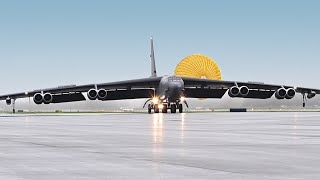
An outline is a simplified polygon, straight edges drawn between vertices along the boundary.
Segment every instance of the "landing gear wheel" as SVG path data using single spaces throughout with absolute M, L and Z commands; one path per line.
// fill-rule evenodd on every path
M 157 103 L 155 106 L 154 104 L 154 113 L 159 113 L 159 108 Z
M 183 111 L 183 105 L 181 104 L 178 105 L 179 113 L 182 113 Z
M 176 105 L 174 104 L 172 105 L 171 106 L 171 113 L 176 113 Z
M 167 105 L 163 105 L 162 113 L 167 113 Z
M 152 110 L 150 103 L 148 106 L 148 113 L 151 114 L 151 108 Z

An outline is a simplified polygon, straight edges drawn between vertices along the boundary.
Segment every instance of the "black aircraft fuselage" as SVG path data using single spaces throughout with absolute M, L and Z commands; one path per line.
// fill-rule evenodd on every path
M 165 76 L 161 78 L 158 88 L 156 90 L 155 96 L 150 100 L 152 100 L 148 107 L 148 112 L 151 113 L 151 109 L 154 109 L 154 112 L 158 113 L 160 109 L 161 111 L 165 113 L 167 112 L 167 109 L 170 109 L 172 113 L 175 113 L 177 108 L 180 112 L 182 112 L 183 106 L 182 107 L 182 102 L 186 104 L 187 105 L 186 101 L 184 99 L 184 82 L 180 77 L 173 75 L 171 76 Z
M 170 104 L 171 103 L 176 103 L 180 102 L 180 99 L 183 95 L 184 87 L 184 83 L 182 79 L 180 77 L 176 76 L 172 75 L 174 76 L 166 76 L 162 77 L 161 81 L 160 81 L 158 89 L 156 94 L 161 102 L 166 102 Z

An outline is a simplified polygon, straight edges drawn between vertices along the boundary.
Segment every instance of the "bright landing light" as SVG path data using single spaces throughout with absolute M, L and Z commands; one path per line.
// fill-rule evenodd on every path
M 154 97 L 152 100 L 153 104 L 158 104 L 159 100 L 157 97 Z
M 185 101 L 185 97 L 182 97 L 181 96 L 180 101 L 184 102 L 182 101 Z

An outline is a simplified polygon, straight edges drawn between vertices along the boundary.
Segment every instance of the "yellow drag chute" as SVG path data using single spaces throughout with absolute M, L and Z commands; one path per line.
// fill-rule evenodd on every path
M 184 58 L 177 66 L 174 72 L 175 75 L 183 77 L 200 78 L 204 79 L 221 80 L 222 78 L 221 72 L 219 67 L 217 63 L 212 59 L 210 57 L 198 54 L 194 54 Z M 203 100 L 203 97 L 198 99 Z
M 205 79 L 220 80 L 222 79 L 222 77 L 220 69 L 217 63 L 213 60 L 210 57 L 198 54 L 194 54 L 189 56 L 188 56 L 181 61 L 177 66 L 174 72 L 175 75 L 183 77 L 201 78 Z

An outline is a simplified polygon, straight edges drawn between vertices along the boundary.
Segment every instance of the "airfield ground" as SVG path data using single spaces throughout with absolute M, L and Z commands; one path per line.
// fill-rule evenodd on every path
M 256 112 L 248 113 L 195 113 L 173 114 L 143 114 L 139 113 L 127 114 L 37 114 L 20 114 L 16 115 L 8 114 L 0 115 L 0 179 L 255 179 L 320 179 L 320 113 L 314 112 L 280 112 L 274 113 Z

